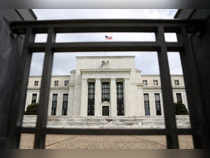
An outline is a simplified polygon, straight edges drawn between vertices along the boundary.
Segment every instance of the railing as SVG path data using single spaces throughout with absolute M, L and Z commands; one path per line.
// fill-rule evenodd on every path
M 21 82 L 18 91 L 21 96 L 17 107 L 17 111 L 12 114 L 14 117 L 18 128 L 14 130 L 15 136 L 11 142 L 15 142 L 16 147 L 18 147 L 21 133 L 35 133 L 35 137 L 34 148 L 45 148 L 45 144 L 46 134 L 76 134 L 99 135 L 165 135 L 167 139 L 167 148 L 179 148 L 178 135 L 193 135 L 194 148 L 202 148 L 202 128 L 200 124 L 202 121 L 202 113 L 199 105 L 201 105 L 200 92 L 196 65 L 193 56 L 190 41 L 189 43 L 188 34 L 196 33 L 199 29 L 203 22 L 195 20 L 190 21 L 180 20 L 59 20 L 55 21 L 45 21 L 11 22 L 11 29 L 14 34 L 21 35 L 25 35 L 25 39 L 22 56 L 22 65 L 19 76 Z M 53 60 L 54 52 L 87 52 L 92 51 L 96 52 L 103 51 L 157 51 L 160 71 L 164 107 L 165 125 L 166 129 L 57 129 L 47 128 L 48 107 L 50 87 Z M 171 51 L 179 51 L 180 53 L 183 69 L 189 107 L 191 124 L 192 129 L 178 129 L 176 125 L 175 110 L 173 104 L 173 100 L 171 83 L 167 53 Z M 41 83 L 40 96 L 37 118 L 37 123 L 35 128 L 25 128 L 21 126 L 22 122 L 25 103 L 28 79 L 29 75 L 32 52 L 39 52 L 41 51 L 45 52 L 44 64 Z M 77 33 L 80 32 L 147 32 L 153 32 L 156 36 L 156 42 L 93 42 L 89 43 L 85 42 L 71 43 L 56 43 L 55 41 L 56 33 Z M 172 32 L 177 34 L 178 42 L 167 43 L 164 39 L 164 32 Z M 48 33 L 47 43 L 34 43 L 34 38 L 36 33 Z

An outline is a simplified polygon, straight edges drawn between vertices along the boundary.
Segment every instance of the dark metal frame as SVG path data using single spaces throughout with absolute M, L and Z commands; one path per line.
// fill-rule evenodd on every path
M 165 135 L 167 139 L 167 148 L 179 148 L 178 135 L 192 135 L 195 148 L 203 148 L 203 139 L 202 134 L 203 130 L 201 125 L 203 121 L 201 108 L 197 105 L 202 105 L 199 90 L 200 89 L 199 85 L 196 65 L 192 53 L 191 47 L 187 37 L 189 33 L 198 32 L 204 22 L 205 21 L 197 20 L 186 21 L 184 20 L 58 20 L 56 21 L 42 21 L 12 22 L 11 25 L 11 29 L 14 34 L 26 35 L 23 53 L 23 64 L 21 68 L 21 77 L 22 81 L 18 90 L 21 94 L 20 101 L 18 104 L 18 112 L 14 113 L 16 117 L 16 127 L 11 133 L 13 136 L 11 141 L 14 147 L 19 147 L 20 133 L 31 133 L 35 134 L 34 148 L 45 148 L 45 144 L 46 134 L 74 134 L 97 135 Z M 67 129 L 47 128 L 48 107 L 50 87 L 52 67 L 54 52 L 87 52 L 90 51 L 157 51 L 160 71 L 164 107 L 165 123 L 165 129 Z M 179 51 L 181 56 L 181 60 L 183 67 L 187 96 L 189 103 L 190 117 L 192 129 L 177 129 L 176 125 L 175 110 L 173 104 L 172 90 L 167 53 L 170 51 Z M 39 102 L 37 123 L 35 128 L 25 128 L 21 127 L 25 102 L 32 52 L 39 52 L 44 51 L 45 55 L 43 71 L 41 83 L 40 98 Z M 156 42 L 114 42 L 66 43 L 55 43 L 56 33 L 77 33 L 80 32 L 152 32 L 156 34 Z M 164 32 L 175 32 L 178 36 L 178 42 L 174 42 L 168 43 L 164 41 Z M 34 35 L 37 33 L 48 33 L 48 38 L 46 43 L 34 43 Z

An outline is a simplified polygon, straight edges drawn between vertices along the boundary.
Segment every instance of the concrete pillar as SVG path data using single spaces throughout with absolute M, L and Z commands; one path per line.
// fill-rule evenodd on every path
M 116 92 L 117 94 L 116 87 L 116 79 L 111 79 L 111 116 L 117 116 L 117 95 Z
M 130 98 L 129 100 L 129 94 L 133 94 L 128 91 L 130 91 L 129 88 L 129 82 L 131 82 L 127 79 L 125 79 L 124 82 L 124 112 L 125 116 L 128 116 L 130 111 L 129 110 L 129 106 L 130 100 L 129 102 Z
M 95 84 L 95 116 L 102 116 L 102 112 L 101 99 L 101 83 L 100 79 L 96 79 Z
M 136 116 L 144 116 L 145 115 L 144 102 L 144 97 L 143 86 L 139 86 L 137 90 L 137 96 L 136 111 Z
M 155 97 L 154 93 L 151 93 L 150 91 L 149 95 L 150 109 L 150 115 L 152 116 L 156 116 L 156 108 L 155 101 Z
M 62 114 L 63 98 L 63 93 L 58 92 L 57 95 L 58 93 L 57 102 L 57 109 L 56 116 L 61 116 Z
M 73 112 L 73 106 L 74 92 L 74 86 L 73 85 L 69 85 L 69 89 L 68 102 L 68 111 L 67 115 L 69 116 L 73 116 L 74 115 Z
M 81 109 L 80 107 L 81 111 L 81 116 L 87 116 L 88 102 L 88 90 L 87 79 L 82 79 L 81 92 Z

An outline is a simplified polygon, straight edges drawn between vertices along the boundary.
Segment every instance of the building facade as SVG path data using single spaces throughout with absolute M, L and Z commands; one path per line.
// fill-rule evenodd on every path
M 159 75 L 142 75 L 140 70 L 136 69 L 135 64 L 135 56 L 80 56 L 76 58 L 76 69 L 71 71 L 70 75 L 60 76 L 52 76 L 51 83 L 51 87 L 48 111 L 49 116 L 67 116 L 76 117 L 99 116 L 109 116 L 113 117 L 122 116 L 130 117 L 147 116 L 163 116 L 164 113 L 163 108 L 160 77 Z M 182 102 L 186 107 L 188 109 L 183 77 L 182 75 L 171 75 L 171 81 L 173 92 L 174 102 Z M 31 76 L 29 80 L 26 103 L 26 109 L 29 104 L 38 103 L 41 80 L 41 76 Z

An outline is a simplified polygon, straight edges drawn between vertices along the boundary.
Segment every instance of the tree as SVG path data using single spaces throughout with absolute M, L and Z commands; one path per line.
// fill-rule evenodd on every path
M 37 113 L 38 103 L 34 103 L 29 105 L 28 106 L 25 112 L 25 115 L 36 115 Z
M 176 115 L 188 115 L 188 112 L 185 105 L 183 103 L 179 102 L 175 103 L 174 104 L 176 108 Z

